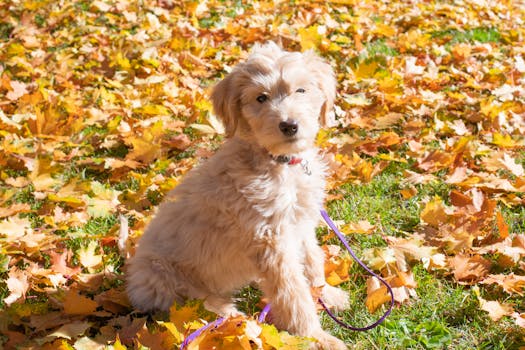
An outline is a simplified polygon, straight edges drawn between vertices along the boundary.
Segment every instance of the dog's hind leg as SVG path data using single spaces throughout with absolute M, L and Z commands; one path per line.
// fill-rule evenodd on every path
M 126 267 L 127 271 L 127 283 L 126 288 L 128 296 L 133 306 L 142 311 L 147 312 L 159 310 L 167 312 L 174 302 L 183 303 L 184 300 L 182 294 L 178 293 L 177 282 L 177 276 L 172 265 L 164 260 L 143 256 L 134 256 L 128 263 Z

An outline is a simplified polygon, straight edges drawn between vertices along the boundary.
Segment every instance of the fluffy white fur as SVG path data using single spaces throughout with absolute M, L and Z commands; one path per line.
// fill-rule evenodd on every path
M 254 48 L 247 61 L 236 66 L 228 76 L 216 85 L 211 96 L 216 114 L 223 120 L 229 138 L 214 156 L 188 174 L 183 182 L 168 194 L 140 241 L 135 256 L 127 263 L 127 292 L 134 306 L 143 311 L 168 310 L 174 301 L 182 304 L 186 298 L 204 299 L 207 308 L 223 316 L 238 314 L 232 299 L 232 292 L 255 281 L 271 304 L 271 320 L 277 327 L 299 335 L 315 337 L 318 341 L 315 347 L 326 349 L 346 349 L 344 343 L 322 330 L 316 311 L 316 303 L 311 294 L 311 288 L 321 287 L 325 302 L 340 310 L 347 307 L 347 293 L 325 284 L 323 261 L 324 255 L 316 240 L 315 230 L 324 198 L 324 166 L 314 145 L 320 122 L 325 122 L 331 111 L 335 93 L 335 81 L 332 69 L 312 52 L 294 53 L 284 51 L 272 42 Z M 312 174 L 307 174 L 302 166 L 276 162 L 275 156 L 292 155 L 307 161 Z M 279 129 L 279 123 L 296 120 L 298 128 L 296 135 L 288 136 Z

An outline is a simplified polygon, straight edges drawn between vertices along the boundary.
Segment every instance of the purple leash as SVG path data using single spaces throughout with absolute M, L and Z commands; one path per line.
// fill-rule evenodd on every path
M 394 294 L 390 285 L 381 277 L 376 274 L 359 259 L 349 245 L 344 236 L 337 228 L 326 211 L 322 209 L 320 212 L 325 221 L 330 228 L 336 235 L 356 262 L 370 274 L 378 279 L 387 289 L 391 297 L 389 309 L 382 315 L 382 317 L 372 324 L 365 327 L 355 327 L 347 324 L 337 318 L 324 303 L 320 297 L 318 301 L 327 313 L 337 324 L 346 329 L 357 331 L 366 331 L 376 327 L 384 321 L 392 311 L 394 304 Z M 211 328 L 217 329 L 225 320 L 225 318 L 221 317 L 216 320 L 198 329 L 186 337 L 180 348 L 182 350 L 186 348 L 190 342 L 194 341 L 197 338 L 205 331 Z M 270 310 L 270 304 L 267 304 L 259 315 L 258 320 L 259 324 L 264 322 Z
M 188 345 L 191 342 L 198 338 L 202 333 L 211 328 L 216 329 L 225 321 L 225 317 L 221 317 L 216 320 L 200 328 L 192 333 L 187 337 L 185 339 L 180 348 L 180 350 L 184 350 Z M 258 320 L 259 323 L 264 323 L 265 320 L 270 310 L 270 304 L 267 304 L 263 309 L 259 315 Z
M 356 255 L 349 245 L 344 236 L 337 228 L 336 226 L 330 218 L 327 212 L 323 209 L 320 211 L 323 218 L 330 228 L 336 235 L 343 244 L 354 260 L 363 268 L 370 274 L 378 279 L 381 283 L 385 285 L 391 297 L 390 302 L 390 306 L 388 310 L 384 313 L 382 317 L 372 324 L 368 326 L 364 327 L 355 327 L 347 324 L 338 319 L 328 308 L 320 298 L 318 300 L 329 316 L 339 325 L 344 328 L 355 331 L 366 331 L 376 327 L 386 319 L 391 312 L 395 303 L 393 291 L 391 287 L 383 278 L 379 276 L 375 273 L 362 262 Z

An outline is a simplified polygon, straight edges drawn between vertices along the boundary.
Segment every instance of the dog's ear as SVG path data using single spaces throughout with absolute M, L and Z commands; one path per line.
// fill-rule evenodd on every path
M 311 71 L 319 87 L 324 94 L 325 100 L 321 109 L 320 118 L 321 125 L 329 127 L 336 125 L 335 115 L 333 108 L 336 96 L 336 80 L 334 72 L 331 66 L 318 56 L 310 49 L 303 54 L 308 67 Z
M 211 98 L 216 115 L 221 119 L 225 128 L 226 136 L 230 137 L 234 135 L 237 128 L 238 120 L 241 112 L 240 107 L 240 101 L 239 88 L 235 86 L 235 76 L 239 73 L 235 70 L 229 74 L 214 87 L 211 94 Z

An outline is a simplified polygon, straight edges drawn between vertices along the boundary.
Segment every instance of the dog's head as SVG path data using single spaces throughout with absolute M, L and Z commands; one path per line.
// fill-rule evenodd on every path
M 211 96 L 215 112 L 223 122 L 228 136 L 237 135 L 245 139 L 256 143 L 274 155 L 289 154 L 303 151 L 313 145 L 320 124 L 326 124 L 331 113 L 335 96 L 335 87 L 336 83 L 333 71 L 329 65 L 311 51 L 303 53 L 284 51 L 271 41 L 263 45 L 256 45 L 247 61 L 236 66 L 231 73 L 215 86 Z

